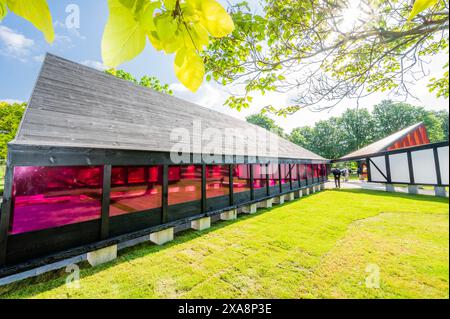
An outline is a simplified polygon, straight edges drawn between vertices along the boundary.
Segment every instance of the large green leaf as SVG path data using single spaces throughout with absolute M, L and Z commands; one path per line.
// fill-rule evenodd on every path
M 410 14 L 408 18 L 408 22 L 409 21 L 415 17 L 418 14 L 430 7 L 435 5 L 438 1 L 439 0 L 415 0 L 414 3 L 413 7 Z
M 197 91 L 203 81 L 205 70 L 203 61 L 200 57 L 195 50 L 191 49 L 181 48 L 177 53 L 175 59 L 175 72 L 178 79 L 183 85 L 193 92 Z
M 7 12 L 6 4 L 6 0 L 0 0 L 0 23 L 5 16 L 6 16 Z
M 125 2 L 128 6 L 124 5 L 124 0 L 108 0 L 109 12 L 109 18 L 104 31 L 102 42 L 102 55 L 104 64 L 111 67 L 116 67 L 122 63 L 130 60 L 137 56 L 144 50 L 146 43 L 146 37 L 152 28 L 152 24 L 148 21 L 150 16 L 152 18 L 153 10 L 158 6 L 154 3 L 149 3 L 142 6 L 137 5 L 131 1 Z M 140 11 L 135 11 L 138 6 Z
M 47 42 L 52 43 L 55 37 L 51 14 L 48 7 L 46 0 L 7 0 L 7 4 L 10 11 L 11 11 L 17 15 L 22 17 L 30 22 L 39 30 L 43 33 Z
M 234 29 L 234 25 L 233 21 L 230 16 L 224 8 L 217 1 L 213 0 L 189 0 L 188 4 L 196 10 L 200 18 L 200 22 L 207 30 L 213 37 L 222 37 L 226 36 L 231 33 Z

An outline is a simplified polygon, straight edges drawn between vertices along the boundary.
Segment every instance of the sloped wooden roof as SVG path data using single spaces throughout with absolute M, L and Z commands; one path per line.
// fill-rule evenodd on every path
M 254 129 L 256 126 L 210 109 L 202 107 L 175 97 L 133 84 L 102 72 L 52 55 L 47 54 L 23 119 L 15 139 L 11 144 L 114 149 L 170 152 L 177 141 L 170 141 L 170 133 L 177 128 L 187 128 L 192 138 L 193 121 L 201 121 L 202 129 L 215 128 L 223 133 L 225 128 Z M 278 157 L 284 158 L 324 160 L 322 157 L 288 141 L 270 133 L 278 142 Z M 263 151 L 251 155 L 275 157 L 267 146 Z M 251 146 L 256 144 L 255 136 L 245 136 L 244 144 Z M 236 150 L 224 149 L 224 155 L 232 155 Z M 256 130 L 264 130 L 258 126 Z
M 360 159 L 365 157 L 368 155 L 374 154 L 380 152 L 385 151 L 391 146 L 395 144 L 395 143 L 403 138 L 408 134 L 420 127 L 424 123 L 420 122 L 399 131 L 388 136 L 369 145 L 358 150 L 348 154 L 340 158 L 339 160 L 352 159 Z

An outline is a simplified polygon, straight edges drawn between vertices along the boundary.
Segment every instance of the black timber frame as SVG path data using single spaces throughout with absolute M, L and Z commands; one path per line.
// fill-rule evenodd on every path
M 438 148 L 449 146 L 449 141 L 444 141 L 442 142 L 432 143 L 386 151 L 364 155 L 363 157 L 348 158 L 330 161 L 333 163 L 340 162 L 345 162 L 361 160 L 365 160 L 368 170 L 368 181 L 372 182 L 372 175 L 370 170 L 371 164 L 386 180 L 386 182 L 374 181 L 373 182 L 391 184 L 393 183 L 401 185 L 422 185 L 442 187 L 450 186 L 447 184 L 443 184 L 442 180 L 438 152 Z M 423 183 L 416 183 L 414 176 L 414 172 L 412 164 L 412 158 L 411 154 L 416 151 L 425 150 L 429 150 L 430 148 L 433 152 L 436 174 L 437 184 Z M 407 162 L 410 180 L 409 183 L 393 181 L 392 182 L 389 155 L 401 154 L 406 152 L 407 158 Z M 384 157 L 385 159 L 386 172 L 384 173 L 371 159 L 375 157 Z
M 146 234 L 205 216 L 210 216 L 229 210 L 325 182 L 327 175 L 315 181 L 311 178 L 307 179 L 306 184 L 302 185 L 299 178 L 298 188 L 293 186 L 291 173 L 286 189 L 281 186 L 281 169 L 279 173 L 280 192 L 271 194 L 268 182 L 265 191 L 258 190 L 257 195 L 253 186 L 253 166 L 250 166 L 251 189 L 245 201 L 236 202 L 235 198 L 238 193 L 233 193 L 233 168 L 235 164 L 262 164 L 266 166 L 270 163 L 287 164 L 329 164 L 327 160 L 273 158 L 239 157 L 239 163 L 236 156 L 222 156 L 222 162 L 204 163 L 206 162 L 173 164 L 168 153 L 103 149 L 91 149 L 67 147 L 9 145 L 5 183 L 0 219 L 0 277 L 11 274 L 13 269 L 23 269 L 62 259 L 105 246 L 138 237 L 138 234 Z M 13 171 L 15 166 L 103 166 L 103 185 L 101 212 L 101 218 L 96 220 L 9 236 L 10 218 L 12 207 L 12 191 Z M 111 174 L 112 166 L 149 166 L 152 165 L 163 165 L 162 209 L 152 209 L 147 211 L 131 213 L 123 216 L 109 216 L 109 203 L 111 187 Z M 168 203 L 168 165 L 202 165 L 202 200 L 190 212 L 198 211 L 198 214 L 191 213 L 170 218 L 170 211 Z M 206 165 L 217 165 L 219 164 L 230 165 L 230 178 L 229 195 L 223 207 L 208 211 L 206 197 Z M 193 205 L 192 202 L 179 204 L 178 211 Z M 191 158 L 202 158 L 192 154 Z M 135 229 L 139 225 L 146 228 Z M 28 260 L 31 252 L 32 262 Z M 266 173 L 266 182 L 270 178 Z M 59 238 L 55 243 L 54 238 Z M 80 234 L 79 238 L 73 238 Z

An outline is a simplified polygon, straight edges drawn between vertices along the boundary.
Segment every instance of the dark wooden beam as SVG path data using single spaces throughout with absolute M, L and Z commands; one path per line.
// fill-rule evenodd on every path
M 10 225 L 12 211 L 13 207 L 12 202 L 12 193 L 13 177 L 13 173 L 14 167 L 7 164 L 4 179 L 5 185 L 3 195 L 3 201 L 1 205 L 0 226 L 0 265 L 4 265 L 6 262 L 7 246 L 8 236 Z
M 103 180 L 102 199 L 101 222 L 101 229 L 100 233 L 101 239 L 105 239 L 109 237 L 109 220 L 110 222 L 109 213 L 110 201 L 111 183 L 111 179 L 112 165 L 104 165 L 103 170 Z

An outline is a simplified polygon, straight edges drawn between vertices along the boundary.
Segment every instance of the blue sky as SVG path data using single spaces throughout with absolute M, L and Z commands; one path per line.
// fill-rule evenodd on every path
M 38 31 L 27 21 L 10 13 L 6 17 L 0 24 L 0 100 L 13 101 L 28 101 L 45 53 L 49 52 L 80 63 L 95 67 L 101 66 L 101 42 L 103 30 L 108 15 L 107 0 L 48 0 L 55 27 L 56 37 L 55 42 L 51 45 L 46 43 L 42 34 Z M 240 113 L 223 106 L 224 101 L 233 91 L 228 87 L 222 87 L 213 83 L 205 83 L 195 94 L 188 91 L 178 83 L 173 70 L 173 56 L 169 56 L 155 50 L 148 44 L 144 52 L 132 61 L 118 67 L 131 73 L 139 78 L 144 75 L 155 75 L 164 83 L 169 83 L 177 96 L 198 104 L 226 113 L 241 119 L 250 114 L 258 112 L 262 106 L 270 104 L 279 105 L 288 105 L 293 97 L 288 94 L 272 93 L 262 96 L 255 96 L 251 108 Z M 338 115 L 348 108 L 356 108 L 356 101 L 349 100 L 342 103 L 329 112 L 320 113 L 303 110 L 285 119 L 279 117 L 276 121 L 288 131 L 297 126 L 311 125 L 318 120 Z M 407 100 L 412 104 L 423 105 L 428 109 L 447 109 L 448 100 L 437 99 L 426 90 L 427 78 L 416 83 L 415 91 L 420 100 Z M 80 29 L 67 29 L 65 22 L 68 15 L 66 9 L 69 4 L 77 4 L 80 9 Z M 359 103 L 369 108 L 388 97 L 383 94 L 373 94 Z M 442 74 L 440 65 L 430 63 L 430 76 Z M 256 10 L 258 0 L 249 1 Z M 219 1 L 226 5 L 227 1 Z

